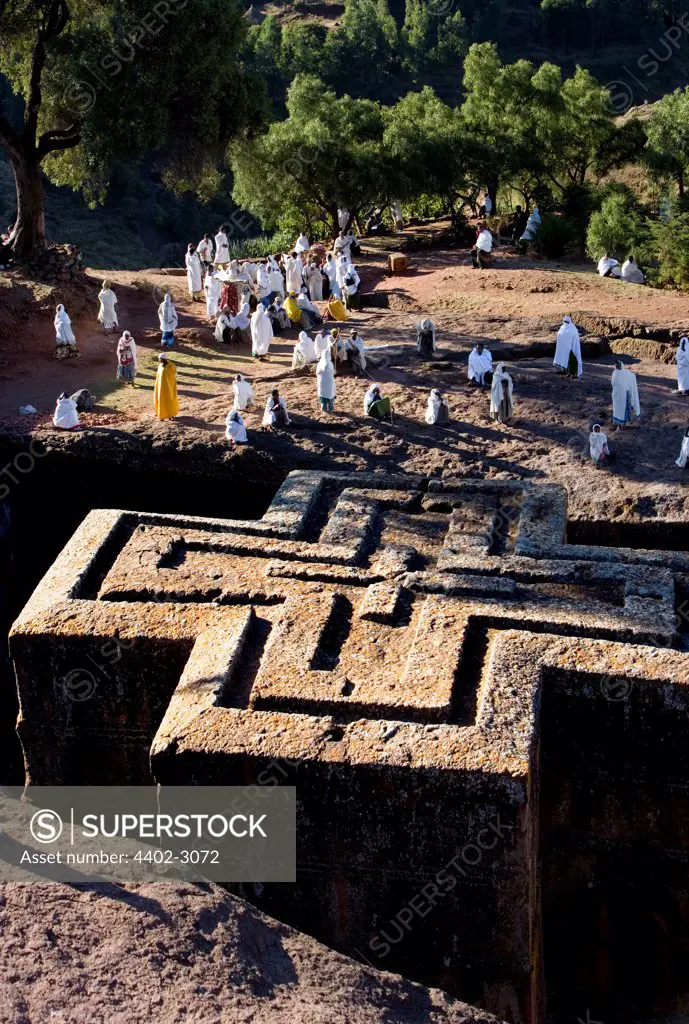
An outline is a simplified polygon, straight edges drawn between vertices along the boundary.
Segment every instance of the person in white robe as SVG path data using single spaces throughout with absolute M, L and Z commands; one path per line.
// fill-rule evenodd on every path
M 444 424 L 449 422 L 449 406 L 447 400 L 439 389 L 433 389 L 430 393 L 425 414 L 425 421 L 430 425 Z
M 359 293 L 360 287 L 360 277 L 354 265 L 350 263 L 347 268 L 342 283 L 342 287 L 345 297 L 345 302 L 347 310 L 358 310 L 360 307 L 360 297 Z
M 228 414 L 226 418 L 226 438 L 232 446 L 239 444 L 247 444 L 248 438 L 244 422 L 240 412 L 233 408 Z
M 344 207 L 338 207 L 337 212 L 338 224 L 340 231 L 344 231 L 347 227 L 349 222 L 350 217 L 350 213 L 348 209 Z
M 244 272 L 247 275 L 251 285 L 256 285 L 257 281 L 259 265 L 250 260 L 247 260 L 241 265 Z
M 210 320 L 214 320 L 217 316 L 219 308 L 219 302 L 222 290 L 222 285 L 215 271 L 211 268 L 208 269 L 203 286 L 206 298 L 207 315 Z
M 610 455 L 606 434 L 602 430 L 600 424 L 594 423 L 589 438 L 590 456 L 598 468 L 607 461 Z
M 425 359 L 432 359 L 433 354 L 436 350 L 436 329 L 432 320 L 427 318 L 417 324 L 416 333 L 416 340 L 417 352 Z
M 185 257 L 185 261 L 187 272 L 187 281 L 189 293 L 193 300 L 200 299 L 203 291 L 202 270 L 202 264 L 201 259 L 198 253 L 194 248 L 193 243 L 189 243 L 188 250 Z
M 198 254 L 202 264 L 207 269 L 213 262 L 213 256 L 214 252 L 212 240 L 210 234 L 205 234 L 196 247 L 196 251 Z
M 318 362 L 316 370 L 317 386 L 317 392 L 320 402 L 322 411 L 327 412 L 334 412 L 334 402 L 336 395 L 336 386 L 334 366 L 332 360 L 332 355 L 330 346 L 323 351 Z
M 404 222 L 402 204 L 398 199 L 395 199 L 390 202 L 390 211 L 392 218 L 394 229 L 396 231 L 401 231 L 404 227 Z
M 390 400 L 384 396 L 381 391 L 380 385 L 373 383 L 364 396 L 364 414 L 379 420 L 388 419 L 392 419 L 392 406 Z
M 534 207 L 533 211 L 529 214 L 524 232 L 521 237 L 520 241 L 523 243 L 527 243 L 533 239 L 542 222 L 542 219 L 538 207 Z
M 295 251 L 299 253 L 311 250 L 310 249 L 310 243 L 308 238 L 303 231 L 298 238 L 295 244 Z
M 337 277 L 337 265 L 333 257 L 332 253 L 328 253 L 324 265 L 323 270 L 329 282 L 330 294 L 337 298 L 341 298 L 341 289 Z
M 676 355 L 678 390 L 680 394 L 684 395 L 689 393 L 689 337 L 683 336 L 680 340 Z
M 497 366 L 492 379 L 491 385 L 490 416 L 492 420 L 503 423 L 508 423 L 514 414 L 513 397 L 513 382 L 510 374 L 505 371 L 504 363 L 500 362 Z
M 216 266 L 224 266 L 230 262 L 230 256 L 228 239 L 224 229 L 224 227 L 220 227 L 214 239 L 215 251 L 215 255 L 214 262 Z
M 57 399 L 56 407 L 53 418 L 53 425 L 57 428 L 63 430 L 75 430 L 80 428 L 80 422 L 76 402 L 64 392 Z
M 336 257 L 336 277 L 340 290 L 341 296 L 344 292 L 344 279 L 347 275 L 347 271 L 351 261 L 347 256 L 341 254 Z
M 614 370 L 611 377 L 613 414 L 613 421 L 617 426 L 617 430 L 625 426 L 634 419 L 641 415 L 638 388 L 638 384 L 636 376 L 632 371 L 624 367 L 621 361 L 616 361 Z
M 583 374 L 583 366 L 581 352 L 580 335 L 570 316 L 566 315 L 558 332 L 556 343 L 556 348 L 553 363 L 558 369 L 560 374 L 580 378 Z
M 471 254 L 472 264 L 475 269 L 484 269 L 492 264 L 492 259 L 493 237 L 491 232 L 484 223 L 481 223 L 475 245 L 471 248 Z
M 333 248 L 336 255 L 344 257 L 347 263 L 351 262 L 352 256 L 352 246 L 355 241 L 355 236 L 350 233 L 346 233 L 341 230 L 339 235 L 335 240 Z
M 263 305 L 259 303 L 251 317 L 252 356 L 260 360 L 265 359 L 269 351 L 271 342 L 273 341 L 273 331 L 271 322 Z
M 486 386 L 490 383 L 487 374 L 492 373 L 492 357 L 490 352 L 482 343 L 478 343 L 471 352 L 468 359 L 468 376 L 469 382 L 474 381 L 477 386 Z
M 320 312 L 309 298 L 306 288 L 304 286 L 296 299 L 297 306 L 302 310 L 302 316 L 305 328 L 311 329 L 318 325 L 322 319 Z
M 262 422 L 262 427 L 269 431 L 290 425 L 290 420 L 285 399 L 279 395 L 277 387 L 272 392 L 267 401 Z
M 365 370 L 366 366 L 365 344 L 363 340 L 356 330 L 352 329 L 350 336 L 345 343 L 347 360 L 349 361 L 352 371 L 357 377 Z
M 271 286 L 270 271 L 266 264 L 259 264 L 257 271 L 257 277 L 256 281 L 258 289 L 258 296 L 263 305 L 267 308 L 273 298 L 273 294 Z
M 601 277 L 606 277 L 621 278 L 621 272 L 618 261 L 606 254 L 598 261 L 597 268 L 598 272 Z
M 117 379 L 135 386 L 135 379 L 137 371 L 137 347 L 135 341 L 129 331 L 124 331 L 118 342 L 116 353 L 117 355 Z
M 230 343 L 232 339 L 232 333 L 236 328 L 236 322 L 228 309 L 224 309 L 218 315 L 214 330 L 214 337 L 216 342 L 221 343 Z
M 233 409 L 241 411 L 245 411 L 254 404 L 254 393 L 251 384 L 244 378 L 242 374 L 238 373 L 234 378 L 232 387 L 234 396 Z
M 118 318 L 115 309 L 118 300 L 108 280 L 104 280 L 100 291 L 98 297 L 100 305 L 98 316 L 98 320 L 103 327 L 106 333 L 111 332 L 118 323 Z
M 679 456 L 676 461 L 676 465 L 680 468 L 685 468 L 689 459 L 689 427 L 687 427 L 682 442 Z
M 324 350 L 332 344 L 333 340 L 330 330 L 329 325 L 325 324 L 320 332 L 316 336 L 314 342 L 317 356 L 319 359 Z
M 292 367 L 294 369 L 314 363 L 318 362 L 319 357 L 316 350 L 315 342 L 305 331 L 301 331 L 293 352 Z
M 55 357 L 59 359 L 79 354 L 75 336 L 71 324 L 71 320 L 65 309 L 63 304 L 58 304 L 56 308 L 56 312 L 54 320 L 54 325 L 56 333 L 56 344 Z
M 304 277 L 308 288 L 310 299 L 313 301 L 323 301 L 323 277 L 321 269 L 316 262 L 311 262 L 306 269 Z
M 621 270 L 621 279 L 629 283 L 645 284 L 645 276 L 638 266 L 634 257 L 630 256 L 623 264 Z
M 234 320 L 236 328 L 239 332 L 242 343 L 247 344 L 251 344 L 252 340 L 251 330 L 250 309 L 249 301 L 245 301 L 240 308 L 239 312 L 235 315 Z
M 273 264 L 269 268 L 269 277 L 270 289 L 273 294 L 284 298 L 285 292 L 285 282 L 282 273 L 277 264 L 273 260 Z
M 302 286 L 302 268 L 301 261 L 297 259 L 296 254 L 293 254 L 285 259 L 286 291 L 291 292 L 299 293 Z
M 167 348 L 171 348 L 174 342 L 174 333 L 178 325 L 178 315 L 170 294 L 166 293 L 163 300 L 158 309 L 159 323 L 161 334 L 161 345 Z

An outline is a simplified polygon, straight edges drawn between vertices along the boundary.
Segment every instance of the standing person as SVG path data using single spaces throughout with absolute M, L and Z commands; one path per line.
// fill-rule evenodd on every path
M 492 377 L 492 357 L 490 352 L 482 343 L 478 343 L 471 352 L 468 359 L 468 376 L 469 382 L 473 382 L 479 386 L 488 386 Z
M 333 341 L 331 334 L 329 325 L 326 323 L 316 336 L 314 342 L 317 358 L 318 360 L 325 349 L 331 345 Z
M 275 296 L 275 292 L 272 290 L 271 281 L 271 272 L 269 268 L 266 264 L 261 263 L 258 267 L 257 272 L 257 283 L 259 298 L 266 310 Z
M 210 234 L 206 233 L 200 241 L 196 249 L 204 269 L 207 270 L 213 263 L 214 248 Z
M 350 263 L 346 270 L 342 285 L 345 295 L 346 308 L 349 310 L 359 310 L 361 305 L 360 288 L 360 278 L 353 264 Z
M 118 341 L 117 350 L 117 379 L 125 383 L 131 384 L 135 387 L 135 380 L 137 369 L 137 351 L 135 342 L 129 331 L 125 331 Z
M 290 421 L 285 400 L 280 396 L 277 387 L 271 393 L 267 401 L 264 413 L 262 424 L 263 429 L 270 431 L 288 426 Z
M 336 256 L 342 256 L 345 260 L 347 264 L 351 262 L 352 254 L 352 246 L 356 237 L 341 230 L 338 236 L 335 240 L 333 247 Z
M 193 301 L 201 300 L 203 290 L 202 271 L 202 262 L 198 253 L 195 249 L 193 243 L 189 243 L 185 259 L 187 274 L 188 291 Z
M 225 227 L 224 225 L 219 228 L 214 240 L 215 248 L 215 255 L 214 262 L 216 266 L 224 266 L 230 262 L 229 244 L 227 236 L 225 232 Z
M 81 428 L 76 402 L 64 392 L 57 399 L 56 407 L 53 418 L 53 425 L 57 428 L 63 430 L 77 430 Z
M 431 320 L 426 318 L 417 325 L 417 330 L 416 342 L 417 350 L 420 356 L 425 359 L 431 359 L 436 349 L 436 329 L 434 324 Z
M 613 415 L 613 421 L 616 425 L 618 430 L 640 416 L 640 407 L 637 378 L 633 372 L 623 366 L 622 362 L 618 360 L 615 364 L 615 369 L 611 375 Z
M 542 223 L 541 213 L 536 205 L 528 217 L 526 222 L 526 226 L 520 239 L 520 248 L 525 252 L 529 241 L 533 240 Z
M 678 390 L 680 394 L 685 395 L 689 392 L 689 338 L 683 336 L 680 340 L 676 355 Z
M 309 240 L 305 233 L 302 231 L 295 244 L 295 252 L 300 253 L 305 252 L 310 250 L 310 245 Z
M 337 280 L 337 266 L 331 252 L 329 252 L 326 257 L 323 271 L 329 283 L 329 295 L 339 299 L 341 296 L 341 292 L 339 284 Z
M 155 414 L 160 420 L 177 417 L 179 411 L 179 403 L 177 389 L 177 377 L 175 364 L 169 361 L 168 356 L 164 353 L 160 354 L 154 389 L 154 406 Z
M 270 345 L 273 339 L 273 332 L 271 323 L 264 306 L 260 302 L 251 317 L 252 354 L 255 359 L 263 361 L 269 352 Z
M 117 298 L 108 280 L 104 280 L 100 291 L 98 297 L 100 305 L 98 319 L 106 333 L 110 333 L 118 324 L 118 320 L 115 308 L 117 302 Z
M 490 415 L 491 419 L 501 423 L 509 423 L 514 413 L 513 402 L 513 382 L 511 376 L 504 370 L 504 363 L 500 362 L 493 375 L 491 386 Z
M 606 463 L 609 458 L 610 454 L 608 447 L 607 438 L 606 434 L 602 430 L 600 424 L 595 423 L 592 427 L 589 437 L 590 455 L 597 468 Z
M 365 344 L 363 340 L 356 330 L 352 329 L 350 336 L 345 345 L 347 358 L 350 364 L 353 373 L 358 377 L 365 370 L 366 366 Z
M 579 333 L 570 316 L 566 315 L 557 334 L 555 355 L 553 362 L 558 369 L 558 375 L 566 375 L 571 378 L 583 376 L 583 366 Z
M 228 414 L 226 420 L 226 438 L 232 446 L 240 444 L 247 444 L 248 438 L 243 418 L 240 412 L 233 408 Z
M 316 261 L 312 261 L 308 266 L 304 275 L 310 298 L 312 302 L 323 301 L 323 274 L 320 267 Z
M 317 388 L 317 393 L 320 400 L 321 408 L 324 412 L 334 412 L 334 402 L 336 395 L 336 385 L 334 368 L 332 360 L 332 356 L 330 346 L 323 351 L 316 368 Z
M 433 389 L 430 393 L 427 404 L 425 419 L 426 423 L 433 425 L 445 424 L 449 422 L 449 407 L 448 402 L 439 389 Z
M 269 275 L 270 289 L 274 296 L 284 298 L 285 292 L 285 283 L 283 275 L 274 257 L 271 257 L 268 269 Z
M 288 293 L 299 294 L 302 284 L 302 262 L 297 257 L 297 253 L 293 253 L 285 259 L 285 269 L 286 289 Z
M 526 212 L 522 209 L 521 205 L 517 205 L 512 222 L 512 237 L 514 241 L 520 240 L 526 228 L 528 218 Z
M 70 319 L 65 309 L 63 304 L 58 304 L 56 308 L 56 314 L 54 320 L 54 325 L 56 332 L 56 341 L 55 358 L 60 359 L 72 356 L 79 356 L 79 353 L 76 341 L 72 328 Z
M 493 204 L 487 187 L 484 192 L 483 202 L 480 211 L 481 216 L 490 217 L 492 213 L 493 208 Z
M 219 304 L 222 289 L 220 280 L 212 267 L 207 270 L 203 288 L 205 293 L 206 299 L 207 316 L 209 320 L 214 320 L 218 314 Z
M 171 348 L 174 343 L 174 333 L 178 325 L 178 316 L 170 294 L 166 293 L 163 300 L 158 309 L 159 323 L 161 334 L 161 346 L 164 348 Z
M 232 385 L 234 398 L 233 409 L 241 411 L 247 410 L 254 402 L 254 395 L 253 390 L 250 384 L 239 372 L 235 377 Z
M 678 458 L 676 461 L 676 465 L 680 468 L 685 468 L 689 459 L 689 427 L 687 427 L 682 441 L 680 453 Z
M 472 264 L 475 269 L 479 268 L 484 269 L 490 266 L 492 262 L 493 235 L 483 222 L 479 222 L 477 239 L 475 244 L 471 251 Z

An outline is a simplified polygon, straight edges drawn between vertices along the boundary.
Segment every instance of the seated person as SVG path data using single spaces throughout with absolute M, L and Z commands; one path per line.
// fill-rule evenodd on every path
M 226 438 L 232 446 L 240 444 L 246 444 L 248 440 L 247 434 L 243 419 L 240 412 L 233 408 L 228 414 L 226 421 Z
M 468 374 L 469 382 L 479 386 L 486 387 L 490 385 L 492 378 L 492 357 L 490 352 L 482 343 L 478 343 L 471 352 L 468 359 Z
M 289 316 L 284 307 L 282 297 L 278 294 L 268 307 L 267 312 L 275 334 L 289 329 L 291 325 Z
M 293 370 L 313 363 L 317 363 L 319 358 L 314 340 L 309 337 L 306 331 L 302 331 L 293 351 L 292 366 Z
M 345 307 L 342 300 L 332 295 L 328 301 L 326 309 L 327 316 L 331 319 L 337 322 L 344 322 L 349 318 Z
M 380 420 L 389 418 L 391 414 L 391 404 L 389 399 L 382 396 L 379 384 L 373 384 L 367 392 L 364 398 L 364 414 Z
M 347 352 L 345 340 L 341 337 L 339 329 L 335 328 L 332 332 L 331 341 L 331 355 L 335 371 L 337 371 L 338 364 L 344 364 L 347 360 Z
M 433 389 L 429 396 L 425 416 L 425 422 L 431 425 L 444 424 L 449 423 L 449 408 L 447 400 L 439 389 Z
M 599 261 L 597 266 L 598 272 L 601 277 L 608 277 L 621 278 L 621 272 L 618 261 L 610 256 L 606 253 Z
M 237 339 L 235 333 L 237 329 L 235 321 L 231 314 L 229 308 L 225 308 L 219 314 L 216 320 L 214 335 L 216 342 L 228 344 Z
M 302 325 L 302 311 L 297 302 L 296 297 L 294 292 L 290 292 L 284 303 L 284 308 L 292 326 Z
M 492 234 L 483 222 L 479 222 L 478 227 L 478 234 L 476 242 L 471 251 L 472 264 L 474 268 L 479 268 L 483 269 L 491 265 L 492 261 L 492 253 L 493 239 Z
M 297 304 L 301 311 L 302 317 L 302 326 L 308 330 L 316 326 L 322 322 L 322 318 L 319 311 L 310 299 L 306 287 L 303 287 L 299 295 L 296 300 Z
M 645 278 L 643 273 L 638 266 L 634 257 L 630 255 L 627 260 L 623 263 L 621 271 L 621 279 L 630 283 L 645 284 Z
M 81 429 L 76 402 L 63 391 L 57 400 L 55 412 L 53 418 L 53 425 L 57 428 L 63 430 L 77 430 Z
M 283 428 L 289 425 L 290 421 L 285 400 L 280 396 L 277 387 L 271 393 L 267 401 L 264 413 L 262 424 L 263 429 L 268 431 Z

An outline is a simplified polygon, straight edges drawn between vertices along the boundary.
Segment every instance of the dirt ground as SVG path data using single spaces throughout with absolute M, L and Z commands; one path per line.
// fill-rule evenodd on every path
M 676 468 L 682 433 L 689 421 L 689 398 L 677 395 L 675 367 L 647 358 L 623 357 L 638 375 L 642 415 L 639 425 L 620 432 L 611 431 L 610 377 L 615 357 L 611 352 L 585 361 L 583 379 L 571 382 L 555 375 L 551 357 L 523 357 L 532 342 L 553 342 L 563 315 L 619 318 L 658 331 L 689 332 L 689 305 L 686 296 L 599 278 L 591 266 L 547 263 L 517 256 L 502 247 L 492 270 L 473 270 L 465 250 L 431 250 L 413 254 L 407 274 L 388 276 L 386 254 L 395 248 L 393 238 L 366 244 L 360 263 L 364 291 L 375 296 L 353 320 L 371 351 L 367 375 L 379 382 L 394 404 L 394 423 L 386 426 L 363 418 L 362 401 L 370 381 L 339 375 L 335 414 L 320 413 L 313 371 L 291 371 L 292 350 L 298 331 L 276 337 L 267 363 L 254 362 L 248 349 L 230 349 L 216 344 L 202 304 L 189 301 L 185 279 L 156 272 L 107 272 L 118 297 L 119 329 L 130 329 L 139 349 L 138 388 L 130 389 L 115 382 L 117 332 L 106 337 L 98 324 L 96 293 L 104 272 L 90 271 L 94 299 L 73 322 L 82 358 L 55 362 L 53 312 L 48 305 L 28 322 L 6 360 L 0 380 L 0 420 L 6 429 L 32 429 L 45 438 L 58 392 L 87 387 L 98 397 L 97 410 L 82 419 L 87 430 L 129 430 L 182 444 L 200 434 L 224 444 L 224 421 L 231 404 L 231 380 L 236 371 L 247 375 L 254 387 L 258 405 L 245 418 L 251 444 L 275 456 L 287 469 L 302 466 L 501 478 L 516 477 L 556 481 L 568 487 L 572 519 L 685 519 L 689 511 L 689 472 Z M 467 383 L 466 356 L 479 339 L 490 348 L 507 346 L 515 390 L 515 421 L 506 427 L 489 420 L 489 393 L 472 389 Z M 177 420 L 159 423 L 153 415 L 152 393 L 159 342 L 156 308 L 165 290 L 171 290 L 181 317 L 173 357 L 177 363 L 181 412 Z M 277 383 L 294 421 L 290 431 L 270 436 L 259 429 L 267 394 Z M 588 431 L 596 420 L 607 430 L 616 459 L 609 469 L 597 470 L 588 457 Z M 438 352 L 433 363 L 421 363 L 414 348 L 415 325 L 422 316 L 431 316 L 438 327 Z M 423 419 L 430 388 L 441 387 L 449 397 L 452 422 L 446 427 L 429 427 Z M 36 417 L 18 417 L 18 407 L 30 402 L 40 411 Z

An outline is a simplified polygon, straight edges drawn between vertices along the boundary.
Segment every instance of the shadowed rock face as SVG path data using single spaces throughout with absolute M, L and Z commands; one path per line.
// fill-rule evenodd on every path
M 222 1024 L 379 1024 L 498 1024 L 497 1019 L 441 993 L 359 964 L 276 921 L 216 887 L 151 884 L 128 888 L 100 885 L 86 892 L 58 884 L 5 886 L 0 895 L 0 1020 L 5 1024 L 31 1024 L 40 1020 L 77 1024 L 129 1024 L 188 1021 Z

